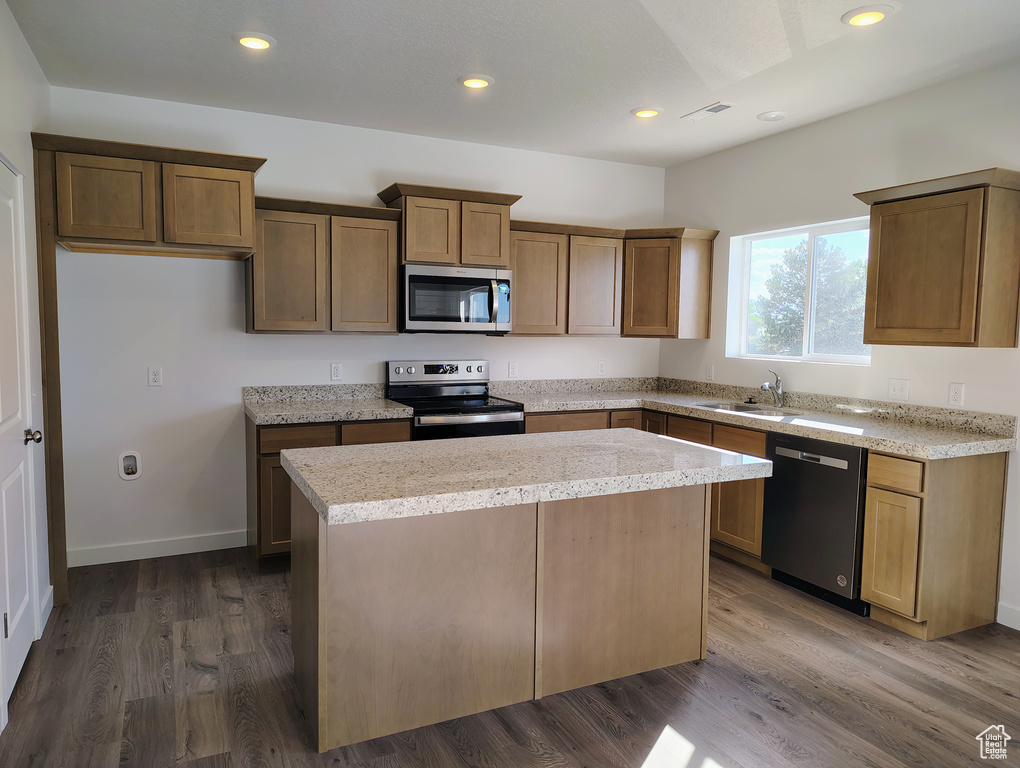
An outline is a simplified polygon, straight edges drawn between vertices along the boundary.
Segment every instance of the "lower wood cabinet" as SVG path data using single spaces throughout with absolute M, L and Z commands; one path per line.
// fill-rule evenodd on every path
M 639 409 L 635 410 L 613 411 L 610 414 L 610 428 L 625 428 L 642 429 L 643 423 L 642 411 Z
M 655 434 L 666 434 L 666 428 L 667 416 L 661 413 L 650 411 L 643 411 L 642 426 L 642 430 Z
M 599 429 L 606 429 L 609 425 L 609 411 L 593 411 L 589 412 L 565 412 L 530 414 L 525 415 L 525 433 L 535 433 Z
M 396 420 L 365 422 L 258 426 L 246 418 L 247 447 L 246 452 L 247 471 L 248 543 L 257 558 L 291 552 L 291 480 L 281 464 L 279 452 L 286 449 L 410 441 L 410 420 Z
M 760 559 L 761 552 L 764 491 L 764 478 L 727 483 L 716 484 L 714 488 L 711 530 L 712 538 Z M 716 423 L 713 428 L 712 445 L 722 449 L 764 458 L 766 433 Z
M 1006 464 L 1006 453 L 927 461 L 874 453 L 869 455 L 863 542 L 861 598 L 872 605 L 870 617 L 926 641 L 993 622 L 996 616 Z

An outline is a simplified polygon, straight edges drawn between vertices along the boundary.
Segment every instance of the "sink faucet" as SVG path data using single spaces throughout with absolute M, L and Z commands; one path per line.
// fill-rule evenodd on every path
M 766 381 L 761 386 L 761 390 L 771 392 L 774 402 L 774 407 L 781 408 L 784 406 L 784 397 L 782 381 L 778 373 L 771 369 L 768 371 L 775 376 L 775 386 Z

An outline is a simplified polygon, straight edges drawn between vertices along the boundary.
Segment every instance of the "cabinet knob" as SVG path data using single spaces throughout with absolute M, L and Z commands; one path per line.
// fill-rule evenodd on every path
M 36 430 L 26 429 L 24 432 L 24 444 L 27 445 L 31 441 L 37 443 L 41 443 L 43 438 L 41 431 Z

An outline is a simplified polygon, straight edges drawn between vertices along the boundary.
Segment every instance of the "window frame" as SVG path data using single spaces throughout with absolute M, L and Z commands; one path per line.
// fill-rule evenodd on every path
M 814 242 L 816 237 L 855 231 L 865 231 L 870 229 L 870 216 L 853 217 L 853 218 L 748 234 L 732 238 L 738 241 L 741 261 L 740 266 L 738 333 L 736 354 L 728 356 L 752 360 L 821 363 L 866 366 L 871 366 L 871 356 L 822 354 L 809 351 L 814 334 L 816 299 L 814 287 Z M 756 241 L 772 239 L 797 234 L 806 234 L 808 245 L 804 329 L 800 356 L 753 354 L 747 352 L 747 333 L 750 304 L 750 268 L 752 244 Z

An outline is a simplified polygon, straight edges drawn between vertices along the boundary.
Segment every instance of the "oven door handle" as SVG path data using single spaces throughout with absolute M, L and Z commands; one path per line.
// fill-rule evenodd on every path
M 499 422 L 515 422 L 524 420 L 524 415 L 522 411 L 514 411 L 512 412 L 504 412 L 473 414 L 437 415 L 415 416 L 414 421 L 414 426 L 453 425 Z
M 493 279 L 491 282 L 490 317 L 490 323 L 496 323 L 499 309 L 499 293 L 497 280 Z

